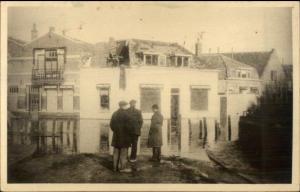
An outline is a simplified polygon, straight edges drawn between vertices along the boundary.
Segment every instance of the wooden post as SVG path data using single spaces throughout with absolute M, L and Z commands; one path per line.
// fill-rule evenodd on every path
M 77 153 L 77 120 L 74 120 L 73 131 L 73 152 L 76 153 Z
M 200 128 L 199 133 L 199 139 L 202 139 L 203 135 L 203 127 L 202 120 L 199 120 L 199 130 Z
M 231 118 L 229 114 L 228 119 L 228 141 L 231 141 Z
M 204 136 L 203 143 L 203 147 L 204 149 L 207 141 L 207 126 L 206 117 L 203 118 L 204 128 Z
M 215 120 L 215 141 L 219 140 L 218 139 L 218 129 L 217 120 Z
M 52 126 L 52 150 L 55 152 L 57 152 L 56 149 L 55 134 L 56 128 L 56 121 L 54 118 Z
M 188 119 L 189 133 L 189 145 L 191 145 L 192 141 L 192 126 L 191 128 L 192 124 L 191 126 L 191 121 L 192 120 Z
M 62 153 L 63 151 L 63 121 L 60 121 L 60 147 L 61 145 L 60 150 Z

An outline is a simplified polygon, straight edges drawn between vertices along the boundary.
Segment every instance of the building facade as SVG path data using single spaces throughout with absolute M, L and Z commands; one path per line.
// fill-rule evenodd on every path
M 12 125 L 9 131 L 10 138 L 9 142 L 21 144 L 28 143 L 38 143 L 39 148 L 46 151 L 61 150 L 65 152 L 76 152 L 78 149 L 77 144 L 77 140 L 79 129 L 79 121 L 80 99 L 79 86 L 80 82 L 79 71 L 83 56 L 93 52 L 92 46 L 86 43 L 63 36 L 55 33 L 54 28 L 50 28 L 48 33 L 40 37 L 33 35 L 34 39 L 27 43 L 20 43 L 10 38 L 8 40 L 8 111 L 14 116 L 11 120 Z M 37 33 L 34 29 L 32 33 Z
M 208 143 L 213 143 L 215 139 L 215 128 L 216 122 L 219 122 L 218 77 L 218 70 L 199 69 L 195 67 L 194 55 L 177 44 L 143 40 L 129 39 L 131 40 L 117 41 L 112 45 L 112 52 L 107 53 L 108 59 L 102 63 L 92 64 L 81 68 L 80 73 L 81 80 L 80 83 L 81 91 L 80 96 L 81 100 L 80 113 L 80 152 L 89 152 L 108 151 L 112 134 L 109 127 L 109 121 L 112 113 L 118 109 L 118 101 L 123 100 L 129 101 L 133 99 L 137 100 L 137 108 L 141 109 L 144 121 L 139 147 L 140 145 L 141 152 L 147 152 L 147 142 L 151 116 L 152 116 L 151 105 L 158 104 L 164 117 L 163 130 L 163 154 L 172 154 L 174 153 L 183 155 L 192 151 L 201 146 L 199 142 L 204 139 L 205 134 Z M 203 128 L 200 128 L 200 122 L 203 123 Z M 204 133 L 204 124 L 205 122 L 206 133 Z M 203 132 L 203 136 L 199 137 L 201 131 Z

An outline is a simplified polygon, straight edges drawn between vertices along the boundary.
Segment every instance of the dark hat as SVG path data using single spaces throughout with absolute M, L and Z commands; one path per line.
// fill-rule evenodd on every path
M 135 101 L 134 99 L 129 102 L 131 104 L 136 104 L 136 99 Z
M 126 106 L 128 103 L 125 101 L 120 101 L 119 104 L 120 108 L 122 106 Z

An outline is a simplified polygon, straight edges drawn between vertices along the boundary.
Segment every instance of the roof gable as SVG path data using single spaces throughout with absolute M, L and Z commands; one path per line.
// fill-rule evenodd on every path
M 32 54 L 32 50 L 35 48 L 42 48 L 63 47 L 67 47 L 68 54 L 69 53 L 74 54 L 78 54 L 82 52 L 92 52 L 93 50 L 93 45 L 90 44 L 85 42 L 81 41 L 65 36 L 52 32 L 48 32 L 48 33 L 24 45 L 24 55 L 29 56 L 33 55 Z
M 267 65 L 274 50 L 273 48 L 271 51 L 263 52 L 242 52 L 226 53 L 222 53 L 222 55 L 224 55 L 233 59 L 251 66 L 255 68 L 256 68 L 257 71 L 260 77 L 262 75 L 266 66 Z

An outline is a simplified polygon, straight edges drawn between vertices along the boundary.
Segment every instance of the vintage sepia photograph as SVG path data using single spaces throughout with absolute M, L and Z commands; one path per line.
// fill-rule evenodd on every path
M 296 120 L 293 108 L 295 101 L 294 87 L 299 85 L 293 81 L 299 63 L 295 63 L 295 48 L 293 12 L 300 7 L 293 4 L 286 6 L 229 6 L 220 6 L 216 3 L 190 2 L 77 2 L 66 2 L 6 3 L 6 14 L 0 20 L 6 23 L 5 34 L 1 28 L 2 41 L 1 66 L 5 65 L 1 72 L 1 91 L 6 97 L 1 99 L 1 138 L 5 138 L 5 169 L 7 184 L 204 184 L 292 184 L 294 171 L 293 149 L 298 141 L 293 140 Z

